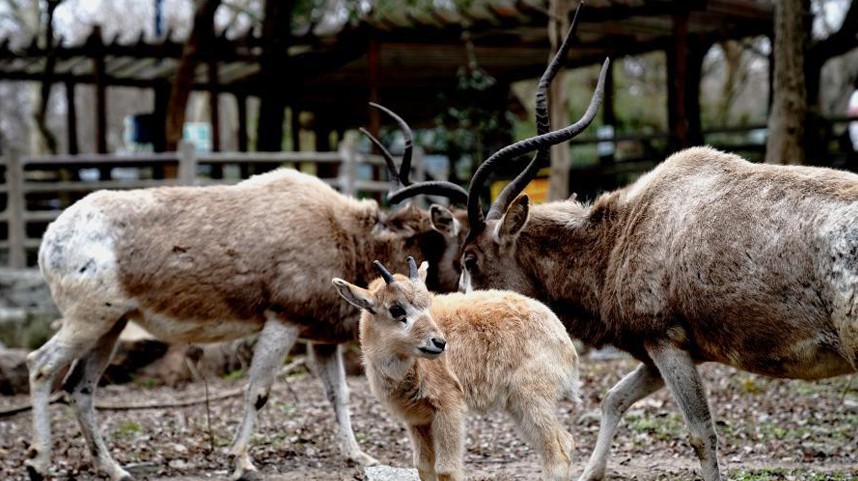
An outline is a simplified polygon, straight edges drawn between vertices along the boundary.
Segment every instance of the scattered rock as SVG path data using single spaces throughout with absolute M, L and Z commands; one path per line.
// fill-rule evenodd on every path
M 174 469 L 180 470 L 184 470 L 189 469 L 193 467 L 193 465 L 181 459 L 173 459 L 169 461 L 168 466 Z
M 398 468 L 382 465 L 368 467 L 365 471 L 366 475 L 366 481 L 419 481 L 417 470 L 412 468 Z
M 592 409 L 584 412 L 580 415 L 578 419 L 578 423 L 584 425 L 598 425 L 600 421 L 601 417 L 601 409 Z

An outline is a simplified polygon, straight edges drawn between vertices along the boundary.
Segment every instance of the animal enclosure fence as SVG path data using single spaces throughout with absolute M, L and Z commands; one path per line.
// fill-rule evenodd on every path
M 286 165 L 316 175 L 330 185 L 347 195 L 379 197 L 390 188 L 383 157 L 358 152 L 354 141 L 347 137 L 335 152 L 218 153 L 197 153 L 192 144 L 183 141 L 177 152 L 130 154 L 94 154 L 27 157 L 9 153 L 0 162 L 0 179 L 6 179 L 0 186 L 0 265 L 19 268 L 35 265 L 36 255 L 45 227 L 67 207 L 89 193 L 104 189 L 131 189 L 164 186 L 234 184 L 251 175 Z M 414 170 L 421 176 L 422 165 L 420 151 L 415 151 Z

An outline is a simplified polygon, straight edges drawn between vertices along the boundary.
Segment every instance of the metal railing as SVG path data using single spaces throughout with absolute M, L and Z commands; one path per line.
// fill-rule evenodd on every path
M 5 172 L 5 183 L 0 183 L 0 234 L 5 226 L 6 239 L 0 235 L 0 260 L 4 252 L 8 253 L 6 265 L 13 268 L 23 268 L 28 266 L 28 253 L 34 253 L 40 245 L 40 237 L 46 225 L 58 217 L 63 210 L 80 197 L 94 191 L 106 189 L 130 189 L 182 185 L 235 184 L 247 176 L 241 175 L 230 178 L 207 178 L 200 174 L 200 166 L 207 165 L 214 171 L 229 165 L 237 165 L 242 173 L 249 172 L 251 166 L 263 164 L 269 168 L 283 165 L 297 168 L 335 172 L 334 176 L 319 178 L 346 195 L 385 193 L 390 187 L 389 181 L 381 177 L 385 171 L 383 157 L 358 152 L 354 141 L 347 137 L 336 152 L 216 153 L 197 153 L 190 143 L 183 142 L 177 152 L 132 154 L 95 154 L 24 157 L 11 152 L 1 159 L 0 166 Z M 161 172 L 154 178 L 137 178 L 113 179 L 109 172 L 118 167 Z M 68 172 L 76 173 L 87 169 L 101 170 L 98 180 L 84 180 Z M 370 178 L 357 175 L 360 164 L 372 166 Z M 415 152 L 415 168 L 420 168 L 419 152 Z M 42 204 L 32 197 L 41 197 Z M 5 196 L 5 210 L 1 201 Z M 36 256 L 30 256 L 30 265 Z

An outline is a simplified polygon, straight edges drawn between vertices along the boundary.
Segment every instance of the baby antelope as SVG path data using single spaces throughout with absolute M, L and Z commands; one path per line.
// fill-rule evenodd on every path
M 336 277 L 333 282 L 342 298 L 363 310 L 359 330 L 364 362 L 371 389 L 378 399 L 407 426 L 413 447 L 413 461 L 422 481 L 463 481 L 463 447 L 465 412 L 470 409 L 480 413 L 501 407 L 512 417 L 524 437 L 541 454 L 545 479 L 555 481 L 570 479 L 574 440 L 556 418 L 556 405 L 560 396 L 578 399 L 578 358 L 575 348 L 560 321 L 546 306 L 530 298 L 511 292 L 491 290 L 433 296 L 424 285 L 429 263 L 423 262 L 418 270 L 414 258 L 408 257 L 409 276 L 393 275 L 376 260 L 373 265 L 382 275 L 365 290 Z

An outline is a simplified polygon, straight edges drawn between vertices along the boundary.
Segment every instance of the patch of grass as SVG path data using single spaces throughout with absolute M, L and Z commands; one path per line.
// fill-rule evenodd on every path
M 145 388 L 149 388 L 149 389 L 157 387 L 161 384 L 159 381 L 153 378 L 143 377 L 138 377 L 132 376 L 132 384 Z
M 804 470 L 794 470 L 771 468 L 756 470 L 741 470 L 735 471 L 730 474 L 729 479 L 735 481 L 807 481 L 853 481 L 857 478 L 854 474 L 844 473 L 815 473 Z
M 142 431 L 142 426 L 135 422 L 130 422 L 119 425 L 115 432 L 115 436 L 119 437 L 123 437 L 132 438 L 138 434 Z
M 227 380 L 236 380 L 244 378 L 245 374 L 246 374 L 244 370 L 234 370 L 222 376 L 222 379 Z
M 670 413 L 660 416 L 654 416 L 650 415 L 644 416 L 630 416 L 628 422 L 630 427 L 633 431 L 646 434 L 662 440 L 671 440 L 681 436 L 685 429 L 685 425 L 679 415 L 675 413 Z
M 742 389 L 746 392 L 750 394 L 760 394 L 764 391 L 762 387 L 754 380 L 755 379 L 750 377 L 746 377 L 741 380 Z

